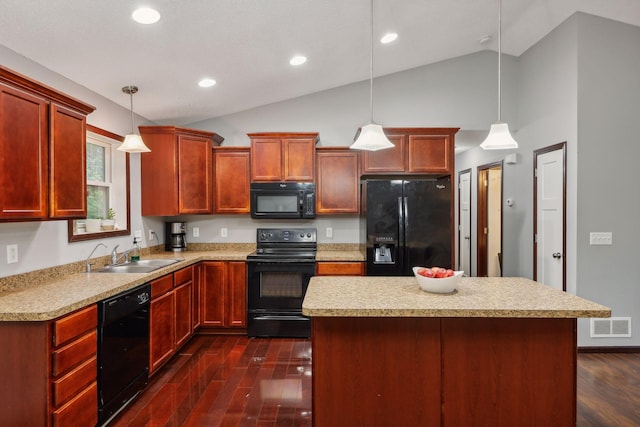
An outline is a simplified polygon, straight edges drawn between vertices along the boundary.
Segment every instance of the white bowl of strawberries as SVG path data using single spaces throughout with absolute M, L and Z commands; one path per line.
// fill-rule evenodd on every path
M 421 289 L 424 291 L 436 293 L 450 293 L 454 291 L 457 283 L 458 283 L 464 272 L 462 271 L 452 271 L 454 270 L 438 267 L 413 267 L 414 274 Z

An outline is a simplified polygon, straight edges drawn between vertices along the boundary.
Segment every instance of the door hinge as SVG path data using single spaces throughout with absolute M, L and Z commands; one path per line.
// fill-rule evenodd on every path
M 484 180 L 484 186 L 487 187 L 488 187 L 488 180 Z
M 484 233 L 485 235 L 488 234 L 488 228 L 486 227 L 484 227 Z
M 537 168 L 534 168 L 534 177 L 537 178 L 538 176 L 538 172 Z
M 534 236 L 534 243 L 536 243 L 537 245 L 538 241 L 538 236 L 536 233 Z

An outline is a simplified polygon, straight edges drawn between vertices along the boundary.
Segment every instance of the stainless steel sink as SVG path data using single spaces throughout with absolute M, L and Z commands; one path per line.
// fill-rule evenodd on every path
M 95 270 L 95 272 L 102 273 L 148 273 L 184 260 L 185 259 L 146 259 L 142 260 L 120 264 L 107 266 L 101 269 Z

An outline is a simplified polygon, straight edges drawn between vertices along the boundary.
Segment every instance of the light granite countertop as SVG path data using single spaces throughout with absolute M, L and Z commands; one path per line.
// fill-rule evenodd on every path
M 316 276 L 311 279 L 303 304 L 303 314 L 313 317 L 488 317 L 511 318 L 599 318 L 612 316 L 610 308 L 565 292 L 559 291 L 525 278 L 486 278 L 462 277 L 454 292 L 447 294 L 438 294 L 422 291 L 418 285 L 415 277 L 398 277 Z
M 30 273 L 24 277 L 9 277 L 0 279 L 9 283 L 0 293 L 0 321 L 36 321 L 51 320 L 115 295 L 200 261 L 244 261 L 249 253 L 253 251 L 252 245 L 240 245 L 235 249 L 189 251 L 177 253 L 162 252 L 142 257 L 146 259 L 161 258 L 166 259 L 173 258 L 185 260 L 149 273 L 124 273 L 74 272 L 51 279 L 46 278 L 50 273 L 48 269 Z M 318 250 L 317 261 L 364 261 L 363 255 L 359 251 L 343 250 Z

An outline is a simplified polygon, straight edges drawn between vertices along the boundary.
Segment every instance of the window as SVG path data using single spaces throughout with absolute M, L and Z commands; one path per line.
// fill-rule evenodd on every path
M 87 183 L 87 218 L 101 219 L 106 218 L 110 207 L 112 207 L 109 200 L 111 189 L 111 144 L 102 141 L 93 134 L 89 132 L 87 136 L 86 153 Z
M 130 234 L 129 170 L 129 154 L 115 149 L 122 142 L 124 138 L 87 124 L 86 155 L 87 189 L 87 219 L 69 220 L 68 233 L 70 242 Z

